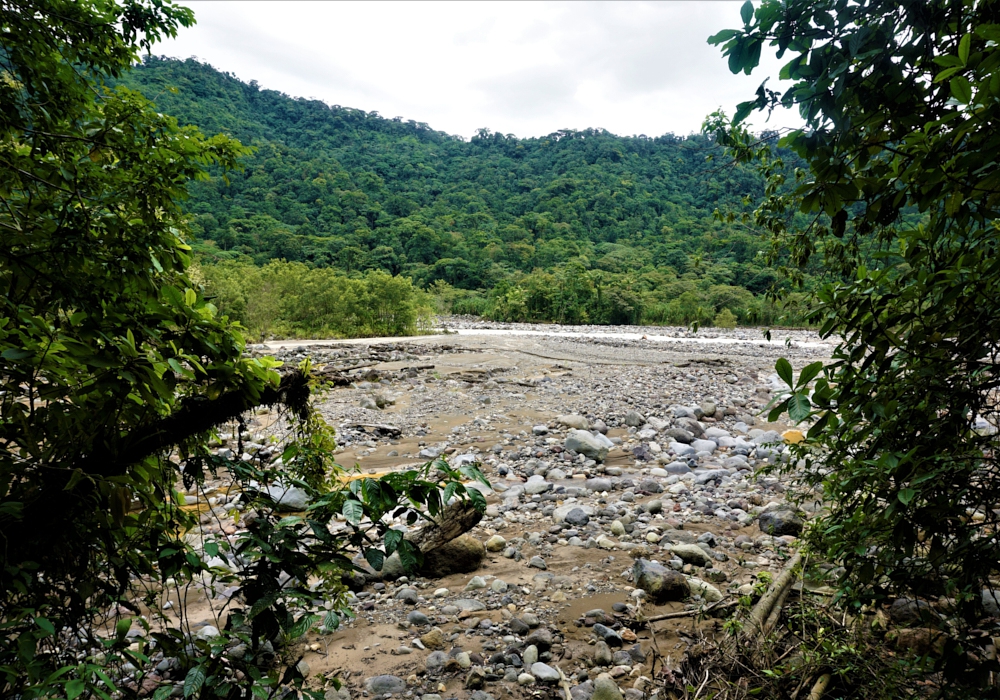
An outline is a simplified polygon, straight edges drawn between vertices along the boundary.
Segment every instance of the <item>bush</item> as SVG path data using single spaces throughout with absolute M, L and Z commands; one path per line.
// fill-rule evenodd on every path
M 735 328 L 737 324 L 737 320 L 734 314 L 727 308 L 723 308 L 715 317 L 713 323 L 714 326 L 719 328 L 728 329 Z

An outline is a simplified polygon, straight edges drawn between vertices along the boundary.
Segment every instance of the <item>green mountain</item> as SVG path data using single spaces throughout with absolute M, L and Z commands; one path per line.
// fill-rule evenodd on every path
M 605 322 L 709 322 L 726 307 L 742 322 L 766 321 L 764 303 L 756 298 L 776 280 L 775 273 L 754 260 L 763 242 L 745 227 L 716 221 L 713 210 L 739 207 L 744 195 L 760 195 L 763 183 L 754 172 L 707 159 L 720 150 L 704 135 L 617 136 L 602 130 L 560 131 L 541 138 L 519 138 L 483 130 L 469 140 L 435 131 L 425 124 L 289 96 L 245 82 L 202 63 L 152 57 L 120 81 L 146 95 L 163 111 L 210 134 L 224 132 L 255 148 L 241 171 L 192 184 L 189 202 L 195 248 L 207 263 L 238 259 L 262 265 L 275 258 L 355 273 L 377 269 L 408 277 L 464 310 L 484 312 L 497 318 Z

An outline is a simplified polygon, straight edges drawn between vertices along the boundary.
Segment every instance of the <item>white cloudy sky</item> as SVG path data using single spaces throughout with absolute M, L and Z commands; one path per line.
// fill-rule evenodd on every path
M 731 75 L 718 48 L 707 45 L 707 37 L 724 28 L 738 27 L 740 2 L 208 2 L 180 0 L 194 10 L 199 24 L 153 49 L 155 53 L 183 58 L 193 56 L 246 80 L 293 95 L 428 123 L 432 128 L 469 137 L 480 127 L 521 136 L 541 136 L 562 128 L 600 127 L 621 135 L 697 132 L 705 116 L 721 106 L 731 114 L 737 102 L 750 99 L 765 76 L 777 74 L 778 61 L 765 59 L 752 76 Z M 794 126 L 798 120 L 791 114 L 774 115 L 767 126 Z

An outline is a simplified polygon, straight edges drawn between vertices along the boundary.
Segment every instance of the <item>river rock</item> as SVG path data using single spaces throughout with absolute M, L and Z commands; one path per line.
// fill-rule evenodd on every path
M 441 578 L 456 573 L 470 573 L 478 569 L 485 557 L 485 547 L 478 539 L 468 534 L 463 534 L 440 547 L 424 554 L 424 562 L 420 569 L 421 574 L 430 578 Z
M 365 685 L 368 692 L 375 695 L 396 694 L 405 692 L 406 688 L 406 682 L 401 677 L 390 675 L 381 675 L 367 679 Z
M 280 484 L 275 484 L 267 488 L 268 495 L 274 500 L 279 511 L 292 512 L 305 510 L 309 502 L 308 497 L 305 491 L 297 487 L 292 486 L 286 487 Z
M 524 641 L 525 645 L 534 645 L 540 652 L 544 652 L 550 650 L 554 641 L 552 632 L 548 628 L 541 627 L 532 632 Z
M 609 449 L 606 444 L 595 436 L 585 430 L 571 430 L 568 435 L 564 443 L 564 448 L 584 455 L 601 463 L 607 456 Z
M 586 488 L 591 491 L 609 491 L 613 489 L 613 484 L 610 479 L 604 478 L 594 478 L 586 480 Z
M 591 700 L 623 700 L 622 694 L 614 680 L 607 674 L 600 674 L 594 683 L 594 691 Z
M 643 426 L 646 422 L 646 418 L 636 410 L 629 410 L 625 417 L 625 425 L 632 427 L 638 427 Z
M 494 535 L 488 539 L 485 544 L 485 549 L 490 552 L 500 552 L 505 548 L 506 544 L 505 538 L 499 535 Z
M 805 522 L 791 510 L 775 510 L 761 513 L 758 519 L 758 525 L 761 531 L 767 534 L 775 536 L 789 535 L 798 536 L 801 532 Z
M 588 430 L 590 426 L 588 420 L 583 416 L 576 414 L 559 415 L 556 419 L 556 423 L 567 427 L 579 430 Z
M 559 672 L 545 663 L 537 662 L 530 666 L 531 675 L 539 681 L 547 683 L 556 683 L 560 681 L 560 676 Z
M 717 602 L 723 599 L 723 594 L 717 588 L 706 582 L 696 577 L 692 577 L 687 580 L 692 594 L 700 595 L 706 602 L 712 603 Z
M 671 552 L 687 563 L 703 567 L 710 566 L 712 562 L 711 557 L 706 553 L 704 549 L 696 544 L 677 544 L 670 547 Z
M 545 477 L 536 474 L 531 476 L 524 485 L 525 492 L 532 495 L 535 495 L 543 493 L 552 489 L 553 485 L 545 480 Z
M 661 603 L 682 600 L 690 595 L 690 586 L 683 575 L 660 564 L 655 563 L 645 559 L 638 558 L 633 565 L 633 580 L 637 588 L 641 589 L 656 603 Z
M 690 432 L 682 428 L 673 427 L 662 432 L 667 437 L 679 443 L 686 444 L 690 444 L 694 439 L 694 435 Z

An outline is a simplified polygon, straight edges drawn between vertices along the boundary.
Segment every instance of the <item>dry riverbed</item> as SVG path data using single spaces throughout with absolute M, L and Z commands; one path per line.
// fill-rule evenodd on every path
M 330 389 L 320 400 L 320 412 L 338 430 L 340 464 L 369 474 L 404 468 L 444 455 L 453 462 L 476 461 L 493 485 L 486 514 L 442 569 L 415 576 L 396 570 L 374 575 L 351 595 L 357 618 L 331 634 L 310 633 L 300 649 L 314 685 L 338 675 L 345 688 L 329 692 L 328 700 L 393 695 L 426 699 L 526 697 L 540 691 L 578 700 L 639 700 L 658 688 L 691 646 L 722 632 L 722 621 L 709 614 L 675 617 L 644 625 L 634 619 L 695 610 L 717 603 L 720 609 L 755 582 L 760 571 L 776 573 L 794 550 L 801 522 L 785 505 L 785 486 L 778 477 L 755 477 L 761 464 L 786 459 L 787 424 L 764 424 L 759 414 L 778 387 L 773 368 L 777 357 L 787 357 L 796 369 L 829 355 L 830 347 L 807 332 L 775 332 L 769 343 L 757 329 L 690 331 L 658 328 L 603 329 L 491 324 L 449 318 L 450 334 L 374 341 L 276 342 L 256 349 L 294 363 L 308 355 L 321 370 L 349 367 L 350 384 Z M 223 519 L 228 496 L 219 493 L 203 515 L 203 533 L 233 531 L 240 523 Z M 203 627 L 223 624 L 207 605 L 200 607 Z

